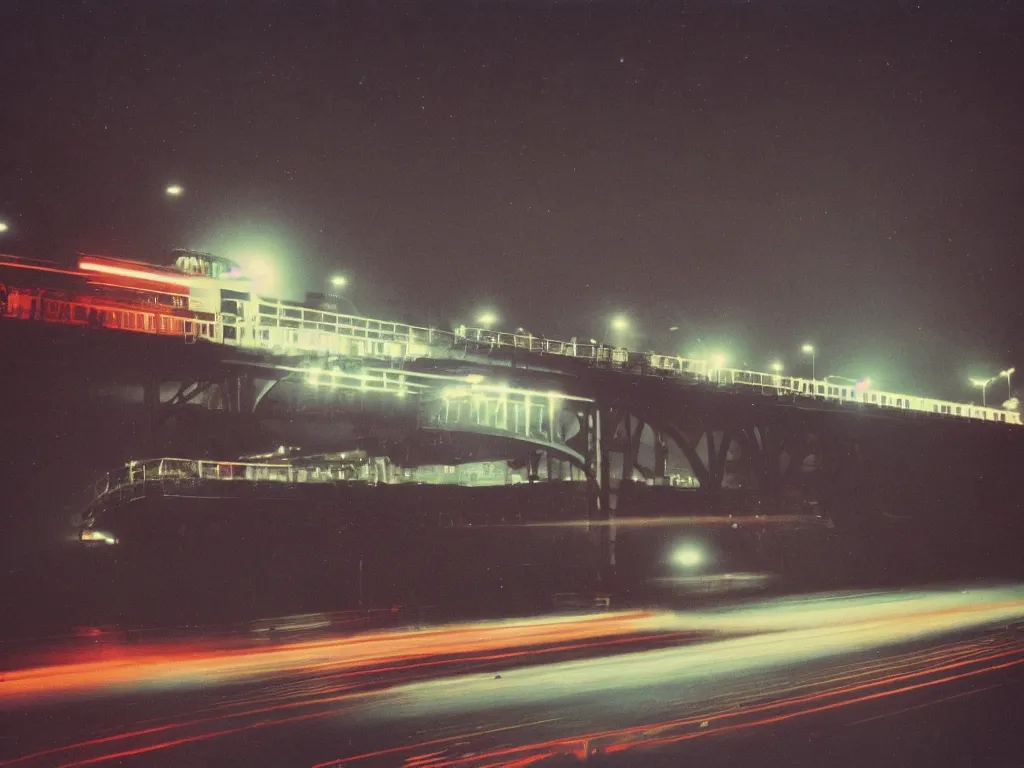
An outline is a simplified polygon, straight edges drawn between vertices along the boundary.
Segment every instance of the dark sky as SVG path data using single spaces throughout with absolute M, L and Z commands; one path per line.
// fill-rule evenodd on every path
M 879 385 L 970 399 L 964 379 L 1024 361 L 1018 261 L 1024 237 L 1024 14 L 1011 2 L 720 2 L 647 4 L 570 2 L 401 4 L 228 2 L 0 2 L 0 218 L 10 224 L 0 250 L 62 260 L 77 250 L 100 250 L 153 261 L 172 245 L 277 254 L 290 292 L 318 287 L 333 269 L 349 273 L 358 303 L 381 314 L 446 325 L 470 318 L 480 306 L 496 307 L 506 324 L 554 337 L 603 335 L 609 314 L 620 309 L 635 318 L 634 346 L 674 353 L 727 351 L 733 361 L 762 369 L 777 356 L 801 371 L 800 342 L 819 345 L 818 374 L 871 375 Z M 162 189 L 173 180 L 187 187 L 184 198 L 169 201 Z

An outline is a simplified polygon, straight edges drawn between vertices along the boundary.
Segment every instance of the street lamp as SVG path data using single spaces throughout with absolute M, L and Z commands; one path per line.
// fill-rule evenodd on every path
M 987 407 L 986 394 L 988 385 L 994 381 L 996 377 L 984 379 L 978 378 L 971 378 L 970 380 L 973 385 L 980 388 L 982 391 L 982 406 L 983 408 Z
M 771 370 L 777 374 L 781 374 L 783 370 L 783 364 L 778 361 L 774 361 L 771 365 Z
M 165 192 L 169 197 L 180 197 L 184 193 L 184 189 L 181 185 L 177 184 L 171 184 L 166 187 Z
M 628 329 L 630 325 L 628 318 L 622 314 L 617 314 L 611 318 L 610 324 L 612 329 L 616 331 L 624 331 Z
M 0 233 L 8 232 L 9 228 L 9 227 L 5 222 L 1 221 L 0 222 Z
M 999 373 L 999 376 L 1005 376 L 1007 380 L 1008 394 L 1008 399 L 1012 399 L 1012 391 L 1011 378 L 1014 372 L 1015 372 L 1015 368 L 1012 367 Z
M 812 381 L 816 379 L 815 365 L 816 359 L 816 351 L 814 346 L 808 342 L 802 345 L 802 352 L 811 356 L 812 368 Z
M 330 280 L 332 287 L 337 288 L 342 288 L 348 285 L 348 279 L 346 276 L 338 274 L 331 277 Z
M 497 323 L 498 319 L 497 315 L 492 311 L 483 311 L 477 316 L 477 321 L 482 328 L 489 328 Z

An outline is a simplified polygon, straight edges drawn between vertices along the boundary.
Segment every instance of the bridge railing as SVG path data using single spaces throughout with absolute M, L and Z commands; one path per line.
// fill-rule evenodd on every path
M 434 328 L 424 327 L 300 306 L 272 299 L 258 298 L 256 302 L 256 314 L 248 319 L 230 314 L 222 315 L 225 326 L 224 342 L 228 344 L 274 350 L 384 358 L 427 357 L 433 347 L 451 347 L 454 342 L 454 334 Z
M 742 386 L 758 388 L 762 391 L 834 402 L 873 406 L 890 411 L 895 410 L 974 419 L 1018 425 L 1022 424 L 1021 414 L 1014 411 L 922 397 L 910 394 L 882 391 L 862 386 L 788 376 L 780 374 L 722 367 L 716 368 L 707 360 L 648 353 L 644 359 L 649 370 L 669 373 L 722 386 Z M 610 364 L 614 367 L 624 367 L 629 361 L 629 351 L 597 345 L 551 340 L 527 335 L 503 333 L 481 328 L 469 328 L 464 326 L 457 329 L 456 334 L 476 343 L 527 349 L 531 351 L 562 355 Z
M 455 336 L 480 344 L 485 344 L 497 347 L 509 347 L 537 353 L 552 354 L 583 359 L 594 362 L 616 365 L 628 363 L 628 350 L 605 345 L 548 339 L 527 334 L 518 334 L 501 332 L 480 328 L 462 326 L 455 331 Z
M 129 307 L 98 298 L 92 301 L 85 301 L 52 297 L 23 291 L 10 291 L 4 317 L 88 328 L 103 328 L 155 335 L 182 337 L 193 340 L 201 338 L 212 341 L 220 341 L 220 329 L 217 321 L 177 316 L 167 309 L 150 309 L 140 306 Z
M 973 419 L 1018 425 L 1022 423 L 1020 414 L 1014 411 L 921 397 L 916 395 L 880 390 L 853 382 L 848 383 L 807 379 L 778 374 L 724 368 L 709 370 L 709 379 L 712 383 L 756 387 L 762 390 L 828 402 L 880 408 L 885 410 Z
M 252 483 L 280 483 L 284 484 L 327 483 L 353 479 L 341 467 L 328 465 L 302 465 L 250 462 L 241 462 L 164 457 L 144 460 L 134 460 L 104 475 L 87 489 L 88 505 L 104 500 L 127 501 L 144 496 L 145 485 L 156 482 L 242 481 Z

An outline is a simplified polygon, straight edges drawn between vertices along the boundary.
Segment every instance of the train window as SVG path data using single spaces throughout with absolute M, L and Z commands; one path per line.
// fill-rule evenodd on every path
M 887 403 L 887 396 L 883 395 L 881 397 L 881 405 L 885 406 Z
M 825 386 L 823 385 L 818 385 L 817 388 L 817 393 L 823 395 L 825 391 Z
M 842 390 L 842 396 L 844 399 L 847 398 L 847 390 L 848 389 L 844 388 Z
M 1005 422 L 1006 420 L 1006 415 L 1005 413 L 1001 413 L 1000 416 L 1000 421 Z
M 903 406 L 903 402 L 902 398 L 897 398 L 896 402 L 896 406 L 898 407 L 902 407 Z
M 962 414 L 962 410 L 961 406 L 956 406 L 955 410 L 955 414 L 959 416 L 960 415 Z
M 933 404 L 933 412 L 938 413 L 939 411 L 939 407 L 937 404 Z

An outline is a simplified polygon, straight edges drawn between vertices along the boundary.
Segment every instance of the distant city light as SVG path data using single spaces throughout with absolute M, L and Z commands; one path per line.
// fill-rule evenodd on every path
M 630 326 L 629 318 L 622 314 L 617 314 L 612 317 L 610 322 L 612 330 L 619 331 L 626 331 Z
M 184 193 L 184 189 L 181 185 L 177 184 L 172 184 L 167 186 L 165 191 L 168 196 L 175 197 L 180 197 Z
M 490 327 L 497 323 L 498 319 L 497 315 L 492 311 L 482 311 L 477 318 L 477 322 L 484 327 Z
M 345 287 L 348 283 L 348 278 L 343 275 L 335 275 L 330 278 L 330 282 L 332 286 L 336 288 L 340 288 Z

